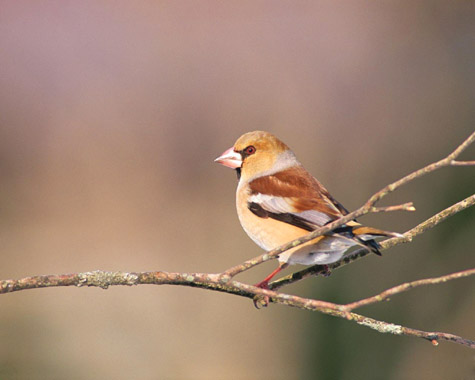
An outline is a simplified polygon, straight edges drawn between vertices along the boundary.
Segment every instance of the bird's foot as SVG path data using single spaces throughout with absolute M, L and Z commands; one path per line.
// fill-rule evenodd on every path
M 253 300 L 254 306 L 257 308 L 255 309 L 260 309 L 268 306 L 270 299 L 268 296 L 256 295 Z
M 266 280 L 264 280 L 256 284 L 254 284 L 254 286 L 259 288 L 268 290 L 270 289 L 269 286 L 269 282 L 266 278 Z
M 256 295 L 253 299 L 254 306 L 258 309 L 260 309 L 264 307 L 267 307 L 271 299 L 267 296 L 260 295 Z M 269 290 L 269 284 L 267 280 L 264 280 L 254 285 L 255 286 L 259 288 Z
M 322 267 L 321 275 L 325 277 L 329 277 L 331 275 L 331 271 L 328 265 L 325 264 L 320 266 Z

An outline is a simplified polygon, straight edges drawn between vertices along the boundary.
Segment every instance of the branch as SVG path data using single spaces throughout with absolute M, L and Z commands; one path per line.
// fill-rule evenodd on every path
M 388 185 L 370 197 L 366 203 L 358 209 L 322 227 L 303 237 L 294 240 L 275 249 L 233 267 L 223 272 L 223 277 L 229 280 L 238 274 L 264 262 L 268 261 L 277 257 L 283 252 L 287 250 L 303 244 L 317 237 L 331 232 L 336 228 L 352 220 L 367 214 L 382 211 L 394 211 L 390 208 L 400 210 L 402 206 L 392 206 L 381 209 L 373 206 L 384 197 L 402 186 L 414 180 L 443 167 L 454 165 L 457 166 L 460 162 L 455 160 L 469 145 L 475 141 L 475 131 L 470 136 L 451 153 L 444 158 L 434 163 L 428 165 L 407 175 L 401 179 Z M 406 210 L 411 211 L 415 210 L 412 204 L 408 204 Z M 471 161 L 464 161 L 467 163 L 473 162 Z
M 303 237 L 219 274 L 199 273 L 144 272 L 135 273 L 98 271 L 70 274 L 27 277 L 19 280 L 0 280 L 0 294 L 36 288 L 68 286 L 88 286 L 106 289 L 110 286 L 124 285 L 128 286 L 144 284 L 163 285 L 178 285 L 194 287 L 223 292 L 253 299 L 257 297 L 269 297 L 272 302 L 318 312 L 349 320 L 383 333 L 418 337 L 431 341 L 435 346 L 440 339 L 475 348 L 475 342 L 456 335 L 440 332 L 426 332 L 366 317 L 352 312 L 355 308 L 381 301 L 392 295 L 400 293 L 421 285 L 435 284 L 475 274 L 475 268 L 439 277 L 415 281 L 399 285 L 374 296 L 345 305 L 341 305 L 329 302 L 304 298 L 275 291 L 282 286 L 321 272 L 321 267 L 314 266 L 293 274 L 270 284 L 271 289 L 263 289 L 232 280 L 232 277 L 254 266 L 277 257 L 282 252 L 327 233 L 355 218 L 370 213 L 401 210 L 414 211 L 412 203 L 383 207 L 375 207 L 376 203 L 385 196 L 406 183 L 445 166 L 465 166 L 474 165 L 475 161 L 456 161 L 457 157 L 475 140 L 475 131 L 470 137 L 445 158 L 416 171 L 385 187 L 375 194 L 359 209 Z M 381 251 L 396 245 L 411 241 L 416 236 L 435 226 L 447 218 L 475 204 L 475 194 L 442 211 L 405 233 L 402 237 L 390 239 L 381 243 Z M 366 249 L 358 249 L 340 261 L 331 265 L 330 269 L 336 269 L 368 254 Z
M 346 305 L 340 305 L 323 301 L 309 299 L 259 288 L 239 282 L 233 281 L 223 284 L 221 277 L 215 274 L 199 273 L 142 272 L 138 273 L 94 271 L 74 274 L 39 276 L 28 277 L 18 280 L 6 280 L 0 281 L 0 294 L 36 288 L 67 286 L 87 287 L 98 287 L 105 289 L 111 286 L 124 285 L 128 286 L 145 284 L 162 285 L 179 285 L 196 287 L 223 292 L 253 299 L 256 296 L 269 296 L 273 302 L 312 311 L 318 311 L 325 314 L 353 321 L 362 326 L 368 327 L 382 333 L 390 333 L 395 335 L 419 337 L 431 341 L 435 346 L 438 340 L 444 340 L 464 345 L 471 348 L 475 348 L 475 342 L 456 335 L 439 332 L 428 332 L 386 322 L 367 317 L 345 310 Z
M 410 202 L 399 205 L 390 206 L 384 207 L 374 207 L 371 212 L 374 213 L 384 212 L 401 211 L 409 211 L 411 212 L 416 211 L 415 207 L 413 206 L 413 202 Z
M 452 161 L 451 164 L 451 166 L 473 166 L 475 165 L 475 161 Z
M 417 236 L 434 227 L 448 218 L 475 204 L 475 194 L 447 208 L 421 223 L 410 230 L 404 233 L 402 237 L 389 239 L 380 243 L 380 251 L 386 250 L 400 244 L 410 242 Z M 282 287 L 315 275 L 322 274 L 327 270 L 320 265 L 315 265 L 281 278 L 269 284 L 269 286 L 272 290 L 276 290 Z M 351 253 L 338 262 L 328 265 L 328 269 L 333 270 L 353 262 L 369 254 L 366 249 L 360 248 Z
M 437 284 L 444 283 L 451 280 L 470 276 L 475 274 L 475 268 L 473 269 L 465 270 L 447 275 L 434 278 L 430 278 L 418 280 L 402 284 L 386 290 L 374 296 L 351 303 L 344 305 L 344 310 L 350 311 L 360 307 L 372 304 L 386 300 L 391 296 L 396 294 L 405 292 L 413 288 L 418 287 L 424 285 L 433 285 Z
M 16 291 L 37 288 L 61 286 L 97 286 L 105 289 L 109 286 L 120 285 L 132 285 L 152 283 L 159 285 L 161 279 L 166 282 L 162 284 L 184 285 L 210 288 L 200 284 L 209 283 L 213 289 L 226 291 L 227 279 L 220 274 L 215 274 L 152 272 L 133 273 L 93 271 L 84 273 L 72 274 L 37 276 L 29 277 L 18 280 L 0 280 L 0 294 L 8 293 Z M 438 213 L 405 233 L 399 238 L 394 238 L 381 242 L 380 250 L 382 251 L 397 245 L 411 241 L 416 236 L 437 225 L 449 217 L 475 204 L 475 194 Z M 322 272 L 320 265 L 315 265 L 280 279 L 269 284 L 271 290 L 276 290 L 283 286 Z M 329 266 L 332 270 L 348 264 L 368 254 L 366 249 L 358 249 L 349 256 Z

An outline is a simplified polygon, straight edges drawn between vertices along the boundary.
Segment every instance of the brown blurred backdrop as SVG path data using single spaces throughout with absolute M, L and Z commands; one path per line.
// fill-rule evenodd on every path
M 474 3 L 470 1 L 368 2 L 363 1 L 263 2 L 177 1 L 2 1 L 0 8 L 0 278 L 17 278 L 37 274 L 66 273 L 99 269 L 134 271 L 156 270 L 217 272 L 261 253 L 241 229 L 234 210 L 235 174 L 212 161 L 246 131 L 261 129 L 273 132 L 292 147 L 302 161 L 348 209 L 355 209 L 382 186 L 447 154 L 475 129 Z M 473 355 L 469 349 L 443 342 L 437 349 L 421 340 L 383 335 L 331 317 L 273 305 L 258 312 L 249 300 L 190 288 L 141 286 L 132 288 L 93 289 L 55 288 L 22 292 L 0 296 L 0 379 L 467 379 L 475 377 Z M 475 210 L 466 210 L 409 244 L 338 270 L 329 278 L 316 278 L 286 289 L 297 294 L 337 302 L 349 302 L 375 293 L 402 282 L 445 274 L 473 266 Z M 443 330 L 475 339 L 473 281 L 466 279 L 397 296 L 391 302 L 361 309 L 365 315 L 426 330 Z M 367 216 L 364 223 L 402 232 L 475 191 L 475 176 L 473 168 L 450 168 L 419 180 L 387 198 L 385 204 L 414 200 L 418 212 Z M 254 283 L 275 266 L 273 262 L 239 278 Z M 473 147 L 463 157 L 475 159 Z

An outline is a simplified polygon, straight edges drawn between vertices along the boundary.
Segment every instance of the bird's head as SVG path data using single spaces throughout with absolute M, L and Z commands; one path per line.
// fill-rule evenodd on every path
M 284 169 L 299 164 L 289 147 L 272 134 L 262 131 L 253 131 L 245 134 L 238 138 L 233 147 L 229 148 L 214 161 L 238 171 L 238 176 L 244 180 L 249 181 L 264 175 L 269 175 Z

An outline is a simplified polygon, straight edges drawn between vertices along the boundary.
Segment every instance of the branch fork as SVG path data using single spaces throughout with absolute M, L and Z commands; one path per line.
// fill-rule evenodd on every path
M 253 299 L 257 296 L 269 297 L 272 302 L 343 318 L 382 333 L 390 333 L 396 335 L 413 336 L 425 339 L 435 345 L 442 340 L 459 344 L 475 349 L 475 342 L 456 335 L 440 332 L 428 332 L 370 318 L 353 312 L 357 308 L 387 300 L 392 296 L 420 286 L 438 284 L 475 275 L 475 268 L 433 278 L 418 280 L 398 285 L 373 296 L 343 305 L 286 294 L 276 291 L 284 286 L 324 272 L 323 267 L 316 265 L 284 277 L 269 284 L 269 289 L 263 289 L 234 280 L 235 276 L 262 263 L 276 258 L 284 251 L 302 244 L 324 234 L 329 234 L 336 228 L 354 219 L 370 213 L 401 211 L 416 211 L 412 202 L 384 207 L 375 207 L 376 203 L 390 193 L 413 180 L 443 167 L 454 166 L 475 166 L 475 161 L 457 161 L 458 156 L 475 140 L 475 131 L 447 157 L 424 167 L 388 185 L 370 197 L 365 204 L 358 209 L 329 224 L 322 227 L 305 236 L 217 274 L 203 273 L 176 273 L 160 271 L 154 272 L 118 272 L 96 271 L 80 273 L 29 277 L 17 280 L 0 280 L 0 294 L 4 294 L 27 289 L 62 286 L 95 287 L 106 289 L 110 286 L 124 285 L 129 286 L 146 284 L 153 285 L 177 285 L 195 287 L 232 294 Z M 465 199 L 443 210 L 400 236 L 380 242 L 382 251 L 397 245 L 411 241 L 414 237 L 423 233 L 453 215 L 475 204 L 475 193 Z M 364 247 L 354 251 L 339 261 L 328 266 L 330 270 L 334 270 L 367 255 L 368 251 Z

